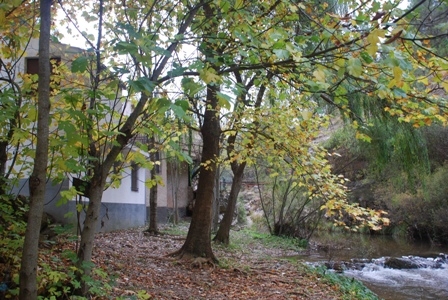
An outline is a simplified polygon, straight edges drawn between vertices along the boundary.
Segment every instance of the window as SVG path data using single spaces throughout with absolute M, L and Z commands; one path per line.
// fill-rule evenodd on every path
M 39 58 L 35 57 L 28 57 L 30 58 L 26 58 L 26 73 L 29 74 L 38 74 L 39 70 Z M 60 65 L 61 61 L 61 58 L 59 57 L 53 57 L 49 60 L 51 60 L 51 72 L 53 75 L 53 65 Z
M 131 166 L 131 191 L 139 192 L 138 191 L 138 174 L 139 168 L 137 164 L 136 163 L 132 163 Z
M 37 75 L 39 71 L 39 58 L 37 57 L 29 57 L 25 59 L 26 69 L 26 73 L 32 75 L 36 74 Z M 51 59 L 50 57 L 51 64 L 50 68 L 52 76 L 54 73 L 53 66 L 62 64 L 61 63 L 61 58 L 59 57 L 52 57 Z M 52 86 L 50 90 L 53 91 L 55 85 L 59 85 L 59 80 L 55 78 L 52 78 L 51 81 L 50 85 Z M 31 96 L 33 93 L 37 93 L 37 88 L 33 88 L 33 90 L 29 95 Z

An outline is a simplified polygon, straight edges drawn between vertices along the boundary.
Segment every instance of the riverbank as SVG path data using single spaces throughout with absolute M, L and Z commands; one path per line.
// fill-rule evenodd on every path
M 215 266 L 205 262 L 201 266 L 188 262 L 178 262 L 165 259 L 165 255 L 182 247 L 187 226 L 179 227 L 167 227 L 162 230 L 163 234 L 156 236 L 145 235 L 142 228 L 101 234 L 97 236 L 94 254 L 94 262 L 108 274 L 116 276 L 115 283 L 111 289 L 112 298 L 133 299 L 148 299 L 145 295 L 155 299 L 327 299 L 375 299 L 373 294 L 356 281 L 320 270 L 312 270 L 303 263 L 284 258 L 297 254 L 301 249 L 295 240 L 279 238 L 247 231 L 232 232 L 231 243 L 229 247 L 214 245 L 214 251 L 220 262 Z

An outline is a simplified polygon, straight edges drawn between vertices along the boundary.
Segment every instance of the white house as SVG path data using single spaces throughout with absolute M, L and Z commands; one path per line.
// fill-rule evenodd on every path
M 144 182 L 150 178 L 150 171 L 133 165 L 129 165 L 122 168 L 121 185 L 117 188 L 110 187 L 103 192 L 101 218 L 97 230 L 107 231 L 145 225 L 148 221 L 149 211 L 149 191 Z M 189 180 L 190 174 L 188 164 L 165 158 L 162 153 L 158 171 L 165 184 L 158 186 L 158 222 L 168 222 L 173 214 L 174 208 L 178 208 L 180 217 L 185 215 L 186 208 L 192 194 Z M 81 196 L 59 206 L 60 192 L 69 189 L 75 180 L 72 175 L 61 183 L 56 184 L 48 183 L 44 210 L 59 222 L 64 223 L 76 223 L 77 212 L 76 207 L 83 203 L 87 203 L 88 199 Z M 14 66 L 14 74 L 23 73 L 36 74 L 38 70 L 38 39 L 32 39 L 27 48 L 24 57 L 20 58 Z M 84 53 L 83 49 L 58 43 L 51 43 L 50 58 L 57 63 L 70 64 L 76 54 Z M 22 179 L 14 188 L 13 193 L 29 196 L 28 180 Z M 4 70 L 0 70 L 1 75 L 4 76 Z M 128 148 L 123 151 L 133 151 Z

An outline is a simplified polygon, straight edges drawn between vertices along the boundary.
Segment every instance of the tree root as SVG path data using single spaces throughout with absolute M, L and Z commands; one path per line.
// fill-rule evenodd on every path
M 165 257 L 167 259 L 171 259 L 175 261 L 182 261 L 187 262 L 190 266 L 192 268 L 198 268 L 202 269 L 204 265 L 209 265 L 215 269 L 216 265 L 220 262 L 215 258 L 213 254 L 212 257 L 206 257 L 196 256 L 193 254 L 186 251 L 182 248 L 174 252 L 166 254 Z

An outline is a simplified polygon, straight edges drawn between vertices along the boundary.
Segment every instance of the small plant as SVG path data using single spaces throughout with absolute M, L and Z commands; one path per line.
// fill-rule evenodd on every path
M 353 278 L 349 278 L 344 276 L 327 270 L 325 267 L 321 266 L 322 267 L 311 268 L 311 272 L 315 273 L 318 277 L 322 278 L 324 282 L 336 286 L 343 294 L 343 299 L 350 300 L 354 299 L 367 300 L 379 300 L 378 296 L 371 291 L 366 287 L 359 281 Z
M 247 215 L 244 201 L 240 198 L 238 199 L 237 212 L 237 223 L 240 225 L 246 225 L 247 223 Z
M 160 233 L 170 235 L 182 236 L 186 236 L 188 231 L 188 228 L 189 224 L 187 223 L 180 223 L 178 224 L 170 224 L 166 226 L 164 226 L 160 228 Z

